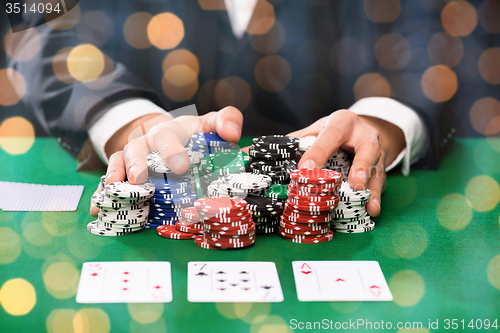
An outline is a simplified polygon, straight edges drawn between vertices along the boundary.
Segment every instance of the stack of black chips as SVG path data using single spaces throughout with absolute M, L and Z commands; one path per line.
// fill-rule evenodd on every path
M 268 197 L 258 196 L 247 196 L 245 199 L 248 205 L 246 206 L 253 216 L 253 220 L 256 226 L 256 232 L 259 234 L 267 234 L 276 233 L 279 226 L 280 216 L 282 212 L 283 208 L 283 202 L 278 199 L 273 199 Z

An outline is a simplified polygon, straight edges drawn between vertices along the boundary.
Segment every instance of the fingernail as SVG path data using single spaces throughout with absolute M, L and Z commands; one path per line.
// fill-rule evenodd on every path
M 317 168 L 317 165 L 314 160 L 310 159 L 308 159 L 303 162 L 302 163 L 302 168 Z
M 241 130 L 240 126 L 236 125 L 236 124 L 231 122 L 227 122 L 225 125 L 225 128 L 234 135 L 239 137 L 241 134 Z
M 170 165 L 174 170 L 179 170 L 186 162 L 186 158 L 184 153 L 180 153 L 173 156 L 169 159 Z
M 380 211 L 381 205 L 380 200 L 378 199 L 373 199 L 373 201 L 379 208 Z
M 110 170 L 106 175 L 106 180 L 110 179 L 111 176 L 118 173 L 118 171 L 116 170 Z
M 366 187 L 367 180 L 367 176 L 366 172 L 361 170 L 362 171 L 358 171 L 357 174 L 358 178 L 363 182 L 363 186 L 362 189 L 363 191 Z
M 139 165 L 135 164 L 133 164 L 129 167 L 128 172 L 128 180 L 131 181 L 136 184 L 140 184 L 144 183 L 147 179 L 147 170 L 143 170 L 145 169 L 139 167 Z

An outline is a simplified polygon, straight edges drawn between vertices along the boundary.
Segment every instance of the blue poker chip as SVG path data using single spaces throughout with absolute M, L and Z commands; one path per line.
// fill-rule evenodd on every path
M 179 217 L 165 217 L 149 216 L 148 220 L 146 221 L 149 223 L 159 224 L 174 223 L 178 221 L 179 219 Z
M 161 189 L 165 189 L 184 188 L 190 186 L 191 182 L 191 179 L 187 177 L 176 178 L 175 176 L 167 176 L 167 179 L 153 178 L 149 178 L 149 179 L 155 186 L 155 190 Z
M 181 188 L 160 189 L 156 189 L 155 191 L 155 195 L 164 194 L 173 194 L 171 195 L 190 193 L 191 191 L 191 184 L 190 186 Z
M 179 208 L 175 209 L 169 209 L 157 208 L 155 209 L 150 209 L 149 215 L 157 215 L 161 213 L 165 214 L 169 214 L 176 215 L 180 214 L 182 209 Z
M 194 206 L 190 203 L 182 204 L 172 204 L 154 203 L 150 203 L 150 208 L 155 209 L 155 208 L 172 209 L 181 209 Z
M 214 147 L 222 146 L 226 146 L 231 144 L 233 144 L 228 142 L 221 138 L 218 134 L 212 133 L 197 133 L 192 136 L 192 139 L 193 145 L 202 145 Z
M 194 197 L 191 193 L 190 195 L 179 198 L 177 198 L 179 197 L 166 199 L 162 197 L 153 197 L 149 199 L 150 204 L 156 204 L 154 203 L 168 205 L 174 204 L 176 205 L 183 204 L 190 204 L 194 202 L 197 198 L 196 194 L 194 192 Z
M 176 193 L 178 194 L 172 193 L 156 193 L 152 196 L 155 198 L 158 198 L 169 199 L 186 197 L 189 194 L 187 193 Z
M 168 218 L 174 218 L 179 217 L 181 216 L 181 212 L 158 212 L 152 211 L 151 213 L 150 211 L 149 217 Z

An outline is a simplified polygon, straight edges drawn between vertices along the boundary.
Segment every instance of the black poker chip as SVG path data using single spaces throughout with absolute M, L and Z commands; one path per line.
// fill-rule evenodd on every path
M 292 146 L 298 149 L 299 142 L 298 138 L 281 135 L 271 135 L 269 136 L 263 136 L 257 137 L 253 139 L 253 144 L 255 145 L 259 145 L 263 147 L 267 145 L 275 145 L 276 147 L 285 146 Z
M 250 148 L 249 151 L 249 155 L 253 157 L 264 159 L 270 159 L 274 160 L 287 159 L 295 158 L 295 152 L 291 153 L 286 152 L 280 153 L 271 153 L 263 152 Z

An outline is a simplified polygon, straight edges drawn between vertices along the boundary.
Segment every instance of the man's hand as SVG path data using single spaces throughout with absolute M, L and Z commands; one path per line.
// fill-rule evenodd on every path
M 372 196 L 366 206 L 369 216 L 378 216 L 380 212 L 381 193 L 385 187 L 386 179 L 385 166 L 391 163 L 406 146 L 403 132 L 396 126 L 378 118 L 359 116 L 348 110 L 338 110 L 330 115 L 320 119 L 311 125 L 301 130 L 287 134 L 291 136 L 300 137 L 311 135 L 316 135 L 317 139 L 314 143 L 304 154 L 298 166 L 300 168 L 315 168 L 324 166 L 330 156 L 340 147 L 355 154 L 349 175 L 348 180 L 351 187 L 358 190 L 369 188 Z
M 106 152 L 110 156 L 106 176 L 106 184 L 127 179 L 133 184 L 143 184 L 148 178 L 148 169 L 146 161 L 148 155 L 151 151 L 158 150 L 171 170 L 178 174 L 184 173 L 189 168 L 190 162 L 184 147 L 189 141 L 192 134 L 199 132 L 214 132 L 220 135 L 226 141 L 236 143 L 240 140 L 243 116 L 239 110 L 233 107 L 227 107 L 217 112 L 211 112 L 200 117 L 192 116 L 183 116 L 173 119 L 159 115 L 150 115 L 142 117 L 129 124 L 116 133 L 109 141 L 105 148 Z M 97 216 L 99 209 L 92 204 L 90 210 L 91 216 Z M 96 192 L 102 191 L 100 185 Z

